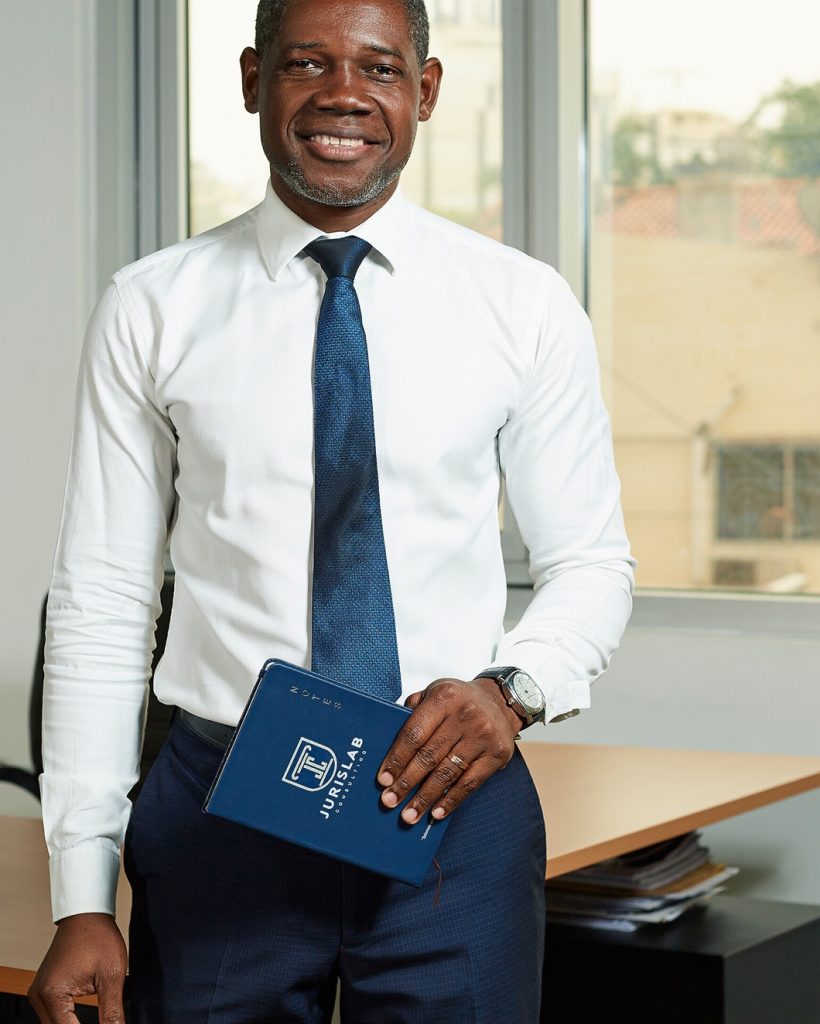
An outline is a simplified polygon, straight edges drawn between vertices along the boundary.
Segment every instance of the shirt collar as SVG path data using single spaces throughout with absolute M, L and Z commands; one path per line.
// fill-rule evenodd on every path
M 327 233 L 303 220 L 285 205 L 277 195 L 269 180 L 265 198 L 260 208 L 257 227 L 262 254 L 271 278 L 275 281 L 279 279 L 287 266 L 313 241 L 319 238 L 334 238 L 354 235 L 368 241 L 393 275 L 399 272 L 408 250 L 409 205 L 399 188 L 383 207 L 364 222 L 349 232 Z

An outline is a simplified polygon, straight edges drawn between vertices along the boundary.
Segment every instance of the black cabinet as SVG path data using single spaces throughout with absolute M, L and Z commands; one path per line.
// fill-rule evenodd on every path
M 542 1021 L 551 1024 L 820 1024 L 820 907 L 718 896 L 705 908 L 696 910 L 671 925 L 644 928 L 634 933 L 616 933 L 548 924 Z
M 38 1024 L 38 1018 L 25 997 L 6 994 L 0 994 L 0 1024 Z M 85 1006 L 78 1006 L 75 1012 L 81 1024 L 97 1024 L 99 1018 L 96 1008 Z

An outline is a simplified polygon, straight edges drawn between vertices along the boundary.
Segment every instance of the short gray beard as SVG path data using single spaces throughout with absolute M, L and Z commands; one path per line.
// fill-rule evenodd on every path
M 285 163 L 274 161 L 271 166 L 291 192 L 304 199 L 321 205 L 339 208 L 350 208 L 366 204 L 374 200 L 399 178 L 409 158 L 409 153 L 407 158 L 400 166 L 389 171 L 379 171 L 356 192 L 332 185 L 322 186 L 309 183 L 300 165 L 295 161 Z

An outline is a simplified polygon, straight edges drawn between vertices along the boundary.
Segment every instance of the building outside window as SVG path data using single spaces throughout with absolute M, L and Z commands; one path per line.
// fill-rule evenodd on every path
M 639 562 L 639 578 L 643 586 L 688 588 L 715 585 L 779 591 L 820 591 L 820 172 L 820 72 L 815 41 L 820 33 L 820 7 L 812 0 L 782 0 L 775 12 L 736 0 L 696 0 L 678 7 L 649 0 L 588 0 L 590 215 L 589 305 L 600 348 L 628 528 Z

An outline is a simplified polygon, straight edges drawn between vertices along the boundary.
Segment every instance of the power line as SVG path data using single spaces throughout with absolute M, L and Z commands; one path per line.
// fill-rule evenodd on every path
M 685 419 L 679 413 L 663 402 L 655 395 L 649 392 L 632 380 L 615 369 L 612 365 L 602 362 L 601 366 L 611 377 L 640 397 L 648 404 L 668 420 L 683 428 L 690 436 L 696 433 L 696 426 Z

